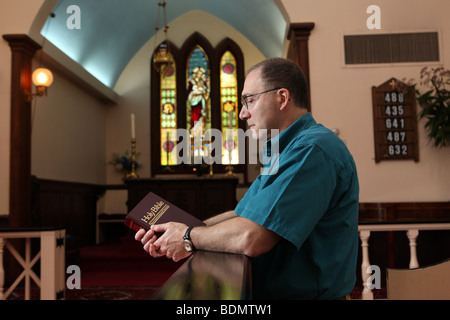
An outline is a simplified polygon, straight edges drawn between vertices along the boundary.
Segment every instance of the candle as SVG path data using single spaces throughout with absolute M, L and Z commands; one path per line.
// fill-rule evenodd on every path
M 135 139 L 135 116 L 133 112 L 131 115 L 131 138 L 134 139 Z

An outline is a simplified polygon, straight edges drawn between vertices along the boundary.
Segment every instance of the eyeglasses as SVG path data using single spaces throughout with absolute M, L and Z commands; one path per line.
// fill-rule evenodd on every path
M 246 107 L 247 110 L 250 110 L 256 102 L 258 99 L 259 98 L 255 98 L 248 100 L 249 98 L 254 97 L 267 93 L 277 90 L 281 89 L 281 87 L 277 87 L 277 88 L 270 89 L 262 92 L 248 95 L 242 97 L 241 100 L 242 105 Z

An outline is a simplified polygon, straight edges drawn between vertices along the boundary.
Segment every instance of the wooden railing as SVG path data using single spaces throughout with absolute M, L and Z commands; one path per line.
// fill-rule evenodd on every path
M 361 242 L 362 255 L 361 272 L 362 282 L 363 286 L 362 297 L 363 300 L 373 300 L 374 296 L 371 288 L 368 282 L 371 272 L 368 272 L 368 269 L 371 265 L 369 254 L 369 241 L 371 232 L 379 232 L 400 231 L 404 231 L 409 240 L 410 259 L 409 268 L 418 268 L 419 264 L 416 247 L 417 245 L 417 238 L 419 234 L 419 231 L 426 230 L 450 230 L 450 223 L 446 222 L 432 223 L 419 223 L 397 222 L 395 223 L 372 223 L 360 224 L 358 228 Z
M 40 300 L 55 300 L 64 298 L 65 278 L 65 229 L 57 228 L 42 228 L 40 229 L 0 229 L 0 300 L 6 300 L 9 295 L 13 292 L 21 281 L 25 279 L 25 292 L 24 296 L 25 300 L 30 300 L 31 294 L 31 279 L 40 287 Z M 5 246 L 9 250 L 11 254 L 19 263 L 23 268 L 23 272 L 19 275 L 8 289 L 4 293 L 5 275 L 3 259 Z M 16 248 L 11 243 L 10 239 L 25 239 L 25 257 L 22 257 Z M 31 257 L 31 241 L 34 237 L 40 239 L 40 251 L 33 257 Z M 40 277 L 38 277 L 32 268 L 40 259 Z
M 251 299 L 251 261 L 247 256 L 243 255 L 217 252 L 197 251 L 186 261 L 158 291 L 152 298 L 156 300 L 228 300 Z

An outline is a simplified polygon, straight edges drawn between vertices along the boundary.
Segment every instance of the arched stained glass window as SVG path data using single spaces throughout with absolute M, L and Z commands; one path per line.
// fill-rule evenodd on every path
M 221 113 L 221 127 L 223 139 L 222 156 L 222 164 L 239 164 L 238 144 L 238 140 L 236 132 L 238 128 L 238 94 L 236 66 L 236 60 L 230 51 L 226 51 L 221 58 L 220 65 L 220 91 Z
M 177 126 L 177 97 L 176 74 L 176 64 L 174 63 L 167 67 L 160 75 L 160 111 L 161 145 L 161 165 L 165 166 L 176 165 L 177 161 L 176 156 L 176 142 L 177 138 L 176 134 Z
M 211 128 L 211 118 L 210 81 L 210 71 L 208 59 L 203 49 L 198 44 L 192 51 L 188 59 L 186 72 L 187 86 L 187 99 L 186 103 L 187 129 L 192 134 L 194 130 L 201 129 L 201 134 Z M 197 129 L 193 127 L 197 125 Z
M 180 174 L 206 171 L 221 174 L 233 172 L 243 173 L 246 178 L 247 166 L 244 159 L 239 159 L 238 137 L 234 133 L 239 129 L 245 129 L 245 122 L 239 119 L 240 94 L 244 80 L 244 63 L 242 51 L 235 42 L 227 38 L 223 40 L 214 48 L 207 39 L 197 32 L 188 37 L 179 50 L 172 42 L 168 44 L 174 63 L 161 75 L 155 68 L 151 68 L 151 101 L 150 105 L 151 135 L 151 172 L 152 176 L 160 174 Z M 217 130 L 221 132 L 222 136 L 221 144 L 215 146 Z M 217 129 L 212 137 L 208 138 L 205 134 L 208 129 Z M 219 145 L 222 149 L 221 157 L 216 158 Z M 195 137 L 200 136 L 201 142 L 197 145 Z M 233 134 L 227 135 L 227 129 L 233 129 Z M 205 162 L 214 158 L 213 165 Z M 198 157 L 201 162 L 195 162 Z

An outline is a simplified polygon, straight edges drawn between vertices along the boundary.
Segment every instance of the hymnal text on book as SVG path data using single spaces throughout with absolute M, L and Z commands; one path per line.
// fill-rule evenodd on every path
M 178 222 L 186 224 L 188 226 L 198 226 L 205 225 L 202 221 L 155 194 L 150 192 L 134 207 L 126 217 L 125 221 L 125 225 L 135 231 L 139 231 L 141 229 L 149 230 L 151 225 L 156 224 L 162 224 L 168 222 Z

